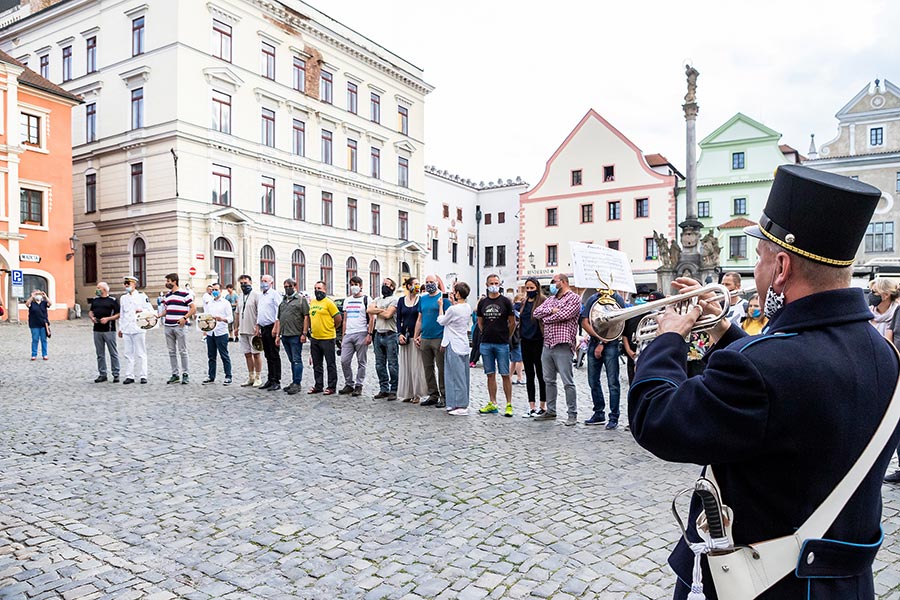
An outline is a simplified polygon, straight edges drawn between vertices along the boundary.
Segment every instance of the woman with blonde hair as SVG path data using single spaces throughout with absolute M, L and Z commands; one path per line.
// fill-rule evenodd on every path
M 870 283 L 870 309 L 873 314 L 873 318 L 870 322 L 887 340 L 893 342 L 893 323 L 897 307 L 897 299 L 900 294 L 897 283 L 890 279 L 878 277 Z
M 761 333 L 768 323 L 768 318 L 763 313 L 761 309 L 758 293 L 754 293 L 748 301 L 746 316 L 741 320 L 741 328 L 750 335 L 756 335 Z

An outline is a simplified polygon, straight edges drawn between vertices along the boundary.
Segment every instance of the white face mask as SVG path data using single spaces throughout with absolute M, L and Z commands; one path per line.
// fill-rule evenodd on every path
M 488 293 L 494 294 L 495 293 L 499 293 L 500 291 L 500 287 L 496 285 L 488 285 L 487 288 Z
M 43 301 L 43 297 L 42 295 L 38 295 L 34 297 L 36 302 L 40 303 Z
M 350 286 L 350 294 L 354 296 L 360 293 L 361 288 L 359 287 L 361 286 Z

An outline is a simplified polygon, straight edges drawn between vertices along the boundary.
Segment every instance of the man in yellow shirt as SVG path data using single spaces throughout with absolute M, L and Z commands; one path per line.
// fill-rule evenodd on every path
M 336 332 L 342 321 L 342 317 L 336 305 L 326 294 L 326 285 L 322 280 L 315 283 L 315 298 L 311 300 L 309 308 L 309 332 L 307 336 L 310 340 L 310 350 L 313 367 L 315 383 L 308 393 L 313 394 L 324 392 L 324 396 L 335 394 L 337 383 L 337 376 L 335 346 Z M 327 387 L 323 388 L 323 358 L 327 368 Z

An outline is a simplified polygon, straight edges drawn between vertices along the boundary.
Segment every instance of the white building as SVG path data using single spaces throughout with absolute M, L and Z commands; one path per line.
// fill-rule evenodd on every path
M 519 195 L 527 189 L 527 183 L 520 178 L 477 183 L 428 165 L 425 172 L 427 234 L 429 257 L 426 263 L 426 272 L 439 274 L 446 282 L 463 281 L 471 285 L 473 296 L 484 289 L 484 281 L 489 273 L 499 274 L 506 289 L 515 289 L 518 279 Z
M 660 266 L 654 230 L 672 240 L 676 233 L 675 190 L 677 181 L 684 178 L 665 158 L 658 154 L 644 155 L 640 149 L 594 110 L 589 110 L 549 159 L 541 180 L 530 190 L 521 195 L 521 249 L 519 253 L 519 271 L 523 277 L 535 276 L 547 284 L 555 273 L 573 274 L 569 241 L 605 245 L 628 254 L 636 283 L 653 283 L 657 281 L 656 268 Z
M 85 104 L 73 112 L 75 232 L 93 254 L 80 253 L 75 263 L 81 302 L 94 285 L 85 274 L 112 281 L 131 271 L 150 292 L 161 288 L 165 273 L 198 271 L 191 281 L 195 289 L 214 279 L 232 283 L 244 271 L 256 279 L 268 272 L 278 280 L 293 276 L 305 290 L 321 277 L 338 296 L 344 294 L 347 278 L 358 272 L 377 294 L 383 275 L 423 274 L 425 237 L 424 152 L 424 98 L 432 89 L 423 79 L 422 70 L 301 1 L 211 0 L 205 3 L 170 0 L 66 0 L 34 13 L 28 4 L 0 14 L 0 47 L 68 90 L 85 96 Z M 84 265 L 86 257 L 96 257 L 97 265 Z

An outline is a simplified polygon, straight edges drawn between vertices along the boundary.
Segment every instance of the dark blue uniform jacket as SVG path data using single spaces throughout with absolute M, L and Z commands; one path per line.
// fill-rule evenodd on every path
M 898 379 L 898 361 L 891 347 L 868 322 L 871 316 L 861 290 L 845 289 L 818 293 L 787 304 L 770 322 L 765 334 L 749 337 L 734 324 L 709 355 L 705 373 L 689 379 L 686 374 L 686 342 L 674 332 L 661 335 L 640 354 L 629 396 L 630 428 L 639 444 L 664 460 L 713 466 L 725 503 L 734 510 L 733 536 L 736 544 L 750 544 L 790 534 L 800 526 L 844 476 L 866 446 L 884 415 Z M 817 552 L 816 568 L 795 569 L 760 598 L 768 599 L 845 598 L 874 599 L 871 563 L 881 539 L 881 482 L 900 437 L 899 429 L 824 538 L 840 542 Z M 675 598 L 686 598 L 694 556 L 682 539 L 668 560 L 678 577 Z M 704 557 L 704 590 L 708 599 L 717 598 Z M 695 500 L 691 508 L 690 529 L 700 508 Z M 694 530 L 691 540 L 700 540 Z

